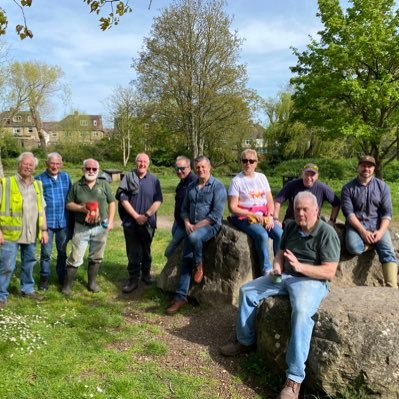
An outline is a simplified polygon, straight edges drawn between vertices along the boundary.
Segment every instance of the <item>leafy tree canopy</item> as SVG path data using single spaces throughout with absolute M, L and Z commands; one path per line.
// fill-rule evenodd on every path
M 322 127 L 329 137 L 350 137 L 361 153 L 373 154 L 381 168 L 397 156 L 396 147 L 398 140 L 397 126 L 399 121 L 399 16 L 394 0 L 349 0 L 350 7 L 345 11 L 341 8 L 339 0 L 318 0 L 319 16 L 324 26 L 317 39 L 313 38 L 304 53 L 293 48 L 294 53 L 298 58 L 296 66 L 290 69 L 297 75 L 290 80 L 294 88 L 293 98 L 298 117 L 310 125 Z
M 104 31 L 119 23 L 119 18 L 125 14 L 132 12 L 132 8 L 129 5 L 129 0 L 82 0 L 90 7 L 90 12 L 99 15 L 100 29 Z M 16 25 L 15 29 L 17 34 L 22 40 L 26 38 L 33 38 L 33 33 L 29 28 L 26 20 L 24 11 L 26 7 L 31 7 L 34 0 L 14 0 L 14 2 L 20 9 L 23 22 L 24 23 Z M 0 36 L 7 33 L 8 24 L 7 13 L 5 9 L 0 7 Z M 107 7 L 109 11 L 105 11 L 104 15 L 100 16 L 104 11 Z M 152 0 L 149 3 L 150 5 Z

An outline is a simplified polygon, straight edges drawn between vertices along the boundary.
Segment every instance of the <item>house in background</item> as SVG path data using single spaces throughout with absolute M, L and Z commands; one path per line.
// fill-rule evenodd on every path
M 22 111 L 14 112 L 10 110 L 9 111 L 1 112 L 0 115 L 0 119 L 1 125 L 6 133 L 10 135 L 17 140 L 18 144 L 25 149 L 30 150 L 38 147 L 40 142 L 37 130 L 33 122 L 31 115 L 29 111 Z
M 90 115 L 75 113 L 67 116 L 60 121 L 47 122 L 43 121 L 42 124 L 47 144 L 52 145 L 69 142 L 85 144 L 90 144 L 102 139 L 104 136 L 104 131 L 101 115 Z M 2 125 L 6 133 L 11 134 L 23 148 L 28 149 L 39 148 L 40 142 L 36 128 L 34 125 L 29 111 L 21 111 L 15 112 L 7 111 L 0 114 Z
M 242 145 L 242 149 L 250 148 L 256 150 L 260 154 L 265 154 L 267 151 L 266 144 L 264 139 L 265 129 L 259 123 L 254 123 L 247 136 L 243 138 Z

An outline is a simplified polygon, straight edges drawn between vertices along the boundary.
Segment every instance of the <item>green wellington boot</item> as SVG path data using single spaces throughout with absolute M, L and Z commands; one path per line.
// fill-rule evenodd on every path
M 383 274 L 386 287 L 387 286 L 393 288 L 398 288 L 397 280 L 398 272 L 398 265 L 394 262 L 388 262 L 383 264 L 382 263 Z

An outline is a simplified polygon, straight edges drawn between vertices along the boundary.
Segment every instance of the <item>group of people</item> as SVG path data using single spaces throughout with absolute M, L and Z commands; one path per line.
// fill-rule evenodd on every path
M 279 399 L 298 398 L 301 383 L 305 377 L 305 363 L 308 355 L 314 322 L 312 318 L 329 290 L 329 283 L 334 277 L 340 257 L 340 242 L 334 228 L 341 207 L 346 220 L 345 242 L 348 253 L 359 255 L 372 246 L 377 251 L 382 267 L 386 286 L 397 288 L 398 265 L 388 228 L 392 217 L 392 202 L 388 186 L 374 175 L 376 163 L 372 156 L 363 156 L 358 162 L 357 177 L 343 187 L 340 200 L 329 186 L 319 181 L 319 170 L 316 164 L 305 164 L 301 177 L 285 184 L 274 200 L 266 175 L 256 171 L 258 159 L 256 150 L 248 149 L 243 151 L 240 158 L 242 171 L 233 178 L 228 190 L 211 173 L 211 161 L 203 155 L 195 159 L 192 172 L 190 159 L 184 156 L 177 157 L 175 164 L 176 173 L 180 180 L 176 188 L 174 218 L 171 240 L 165 251 L 165 256 L 170 256 L 184 239 L 179 282 L 172 303 L 165 311 L 169 316 L 177 313 L 186 303 L 191 282 L 200 284 L 206 271 L 203 262 L 203 246 L 220 231 L 226 201 L 231 214 L 229 221 L 237 228 L 250 236 L 255 245 L 260 277 L 242 286 L 240 290 L 235 342 L 223 346 L 220 351 L 226 356 L 233 356 L 252 350 L 256 341 L 254 325 L 257 305 L 264 299 L 272 295 L 288 295 L 292 306 L 291 325 L 291 336 L 286 355 L 287 378 Z M 163 200 L 159 179 L 149 171 L 150 157 L 143 152 L 136 156 L 134 170 L 125 174 L 115 195 L 100 171 L 99 161 L 90 158 L 83 162 L 83 176 L 73 184 L 68 174 L 62 170 L 63 164 L 61 155 L 55 152 L 48 154 L 45 172 L 33 177 L 39 161 L 31 152 L 23 152 L 18 159 L 18 169 L 15 176 L 2 178 L 0 186 L 0 307 L 6 306 L 9 284 L 15 268 L 19 248 L 21 256 L 20 290 L 24 297 L 36 298 L 33 275 L 36 241 L 41 242 L 39 290 L 48 290 L 51 267 L 50 261 L 54 239 L 57 251 L 56 273 L 64 295 L 70 295 L 78 267 L 82 265 L 85 252 L 88 246 L 88 289 L 96 294 L 100 289 L 96 279 L 104 254 L 108 232 L 113 228 L 117 202 L 125 239 L 129 279 L 121 291 L 128 293 L 135 291 L 141 281 L 148 286 L 153 282 L 151 274 L 151 245 L 156 227 L 157 211 Z M 324 221 L 320 216 L 321 207 L 326 200 L 332 207 L 329 219 Z M 284 218 L 280 220 L 280 207 L 287 200 L 288 204 Z M 273 241 L 274 261 L 269 260 L 269 239 Z M 67 244 L 71 239 L 71 251 L 67 256 Z

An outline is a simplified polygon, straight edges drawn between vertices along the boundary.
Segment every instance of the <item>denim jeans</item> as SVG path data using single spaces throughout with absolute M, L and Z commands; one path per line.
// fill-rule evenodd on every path
M 397 262 L 391 238 L 390 232 L 387 230 L 382 237 L 377 243 L 373 244 L 373 247 L 376 251 L 382 264 L 390 262 Z M 359 255 L 363 253 L 365 249 L 365 244 L 363 240 L 357 231 L 352 227 L 346 224 L 345 235 L 345 241 L 347 250 L 350 254 L 355 255 Z
M 203 244 L 208 241 L 216 235 L 220 228 L 220 226 L 208 225 L 194 231 L 185 238 L 182 263 L 180 274 L 179 284 L 175 296 L 176 301 L 186 299 L 190 285 L 193 267 L 201 263 L 202 263 L 203 249 Z
M 128 268 L 129 278 L 134 279 L 138 279 L 140 276 L 140 269 L 143 277 L 150 273 L 152 260 L 151 251 L 151 245 L 155 231 L 149 224 L 146 225 L 134 225 L 130 227 L 125 227 L 123 228 L 125 240 L 126 250 L 128 261 Z
M 68 257 L 66 262 L 68 266 L 78 267 L 83 264 L 83 259 L 87 246 L 89 245 L 88 263 L 94 263 L 101 262 L 104 254 L 107 238 L 107 229 L 104 229 L 100 224 L 92 227 L 80 223 L 76 223 L 72 240 L 72 249 L 70 254 Z
M 22 293 L 29 294 L 34 292 L 34 286 L 33 269 L 36 262 L 35 243 L 29 244 L 18 244 L 17 242 L 5 241 L 0 247 L 0 301 L 6 301 L 8 296 L 8 288 L 16 265 L 16 261 L 18 250 L 20 247 L 21 257 L 20 289 Z
M 47 279 L 50 277 L 51 271 L 51 257 L 53 245 L 53 238 L 55 237 L 56 248 L 57 250 L 56 271 L 58 278 L 59 282 L 62 283 L 64 279 L 65 273 L 67 254 L 66 252 L 68 240 L 68 228 L 62 228 L 56 229 L 48 228 L 48 240 L 47 244 L 41 244 L 40 265 L 40 276 Z
M 303 277 L 299 277 L 283 274 L 281 283 L 274 283 L 272 279 L 269 275 L 263 276 L 247 283 L 240 288 L 239 299 L 239 308 L 236 327 L 237 338 L 240 343 L 244 345 L 251 345 L 256 342 L 255 331 L 255 320 L 257 307 L 262 300 L 270 296 L 285 295 L 289 296 L 292 309 L 291 318 L 291 335 L 288 346 L 286 356 L 287 367 L 286 376 L 296 382 L 301 383 L 305 377 L 305 363 L 308 356 L 314 323 L 312 318 L 317 311 L 321 301 L 325 298 L 329 291 L 329 286 L 327 282 Z
M 170 257 L 179 245 L 182 240 L 186 237 L 186 233 L 185 228 L 180 226 L 175 222 L 174 223 L 172 229 L 172 239 L 169 243 L 165 250 L 164 255 L 166 257 Z
M 259 262 L 260 272 L 263 274 L 271 269 L 271 265 L 269 255 L 269 238 L 273 239 L 273 248 L 274 256 L 278 251 L 283 230 L 276 222 L 269 232 L 260 224 L 256 223 L 250 224 L 246 218 L 241 220 L 236 217 L 232 217 L 233 224 L 240 230 L 244 232 L 251 237 L 254 242 Z

